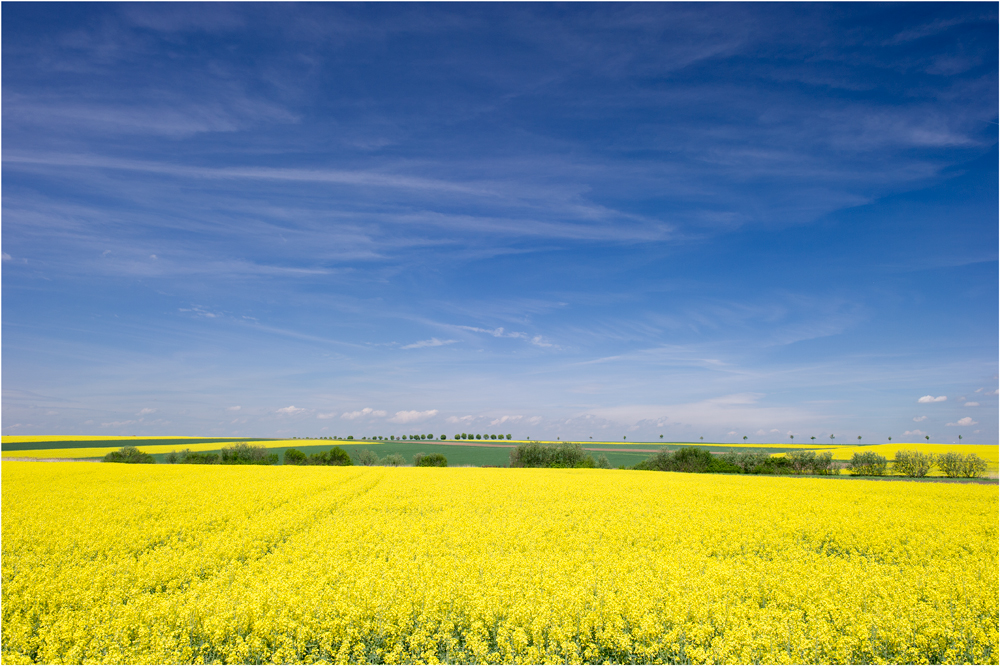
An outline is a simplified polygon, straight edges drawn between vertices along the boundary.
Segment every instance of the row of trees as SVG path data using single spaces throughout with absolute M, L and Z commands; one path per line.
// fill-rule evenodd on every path
M 900 451 L 895 454 L 892 471 L 899 475 L 917 478 L 926 476 L 933 467 L 937 466 L 941 472 L 950 478 L 976 478 L 982 476 L 987 468 L 987 463 L 974 453 L 964 454 L 957 452 L 946 452 L 939 455 L 917 451 Z M 848 471 L 855 475 L 878 476 L 886 475 L 890 461 L 875 452 L 855 453 L 847 467 Z
M 463 433 L 455 435 L 455 440 L 511 440 L 512 436 L 511 434 L 472 434 Z

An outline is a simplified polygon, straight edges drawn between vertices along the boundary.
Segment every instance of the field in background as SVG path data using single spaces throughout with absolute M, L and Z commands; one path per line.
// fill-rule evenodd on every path
M 2 439 L 2 457 L 8 458 L 75 459 L 97 459 L 125 445 L 133 445 L 162 462 L 168 453 L 185 449 L 200 452 L 217 452 L 235 442 L 244 441 L 271 449 L 281 457 L 288 448 L 295 448 L 309 454 L 340 446 L 356 457 L 357 450 L 368 448 L 382 456 L 399 453 L 410 463 L 415 453 L 443 453 L 451 466 L 506 466 L 509 461 L 510 449 L 526 440 L 354 440 L 173 437 L 6 437 Z M 818 452 L 831 451 L 836 461 L 848 461 L 855 452 L 874 451 L 892 460 L 897 450 L 916 450 L 929 453 L 952 451 L 977 454 L 988 463 L 987 475 L 997 476 L 1000 448 L 995 446 L 915 443 L 900 443 L 860 446 L 790 445 L 783 443 L 761 444 L 737 444 L 694 442 L 618 442 L 585 440 L 578 442 L 595 457 L 604 454 L 613 467 L 632 466 L 663 448 L 675 449 L 684 446 L 695 446 L 715 453 L 743 449 L 765 449 L 777 456 L 789 451 L 806 449 Z M 928 476 L 940 476 L 935 467 Z M 546 444 L 558 444 L 562 442 L 542 441 Z
M 998 490 L 996 486 L 873 482 L 831 483 L 816 479 L 583 470 L 93 465 L 6 462 L 2 467 L 3 663 L 308 663 L 312 662 L 453 663 L 998 663 Z

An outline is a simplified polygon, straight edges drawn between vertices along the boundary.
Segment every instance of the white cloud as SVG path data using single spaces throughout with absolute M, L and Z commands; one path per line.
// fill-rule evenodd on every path
M 142 416 L 154 413 L 158 410 L 154 408 L 143 408 L 136 414 L 138 416 Z
M 974 431 L 974 434 L 978 434 L 982 431 L 978 429 Z
M 920 436 L 924 436 L 927 434 L 926 433 L 918 429 L 917 429 L 910 431 L 906 431 L 903 433 L 905 437 L 906 436 L 915 435 Z
M 739 434 L 735 431 L 730 431 L 726 434 L 730 436 L 738 435 Z
M 970 417 L 965 417 L 960 419 L 955 423 L 947 423 L 946 426 L 958 426 L 963 427 L 975 425 L 979 424 Z
M 317 416 L 318 419 L 331 419 L 336 417 L 338 415 L 334 412 L 330 412 L 332 413 L 318 413 Z
M 554 346 L 553 344 L 545 341 L 542 336 L 536 335 L 530 340 L 531 344 L 541 347 L 545 348 Z
M 289 415 L 293 415 L 301 413 L 308 411 L 304 408 L 298 408 L 293 405 L 287 407 L 278 409 L 277 412 L 283 414 Z
M 985 389 L 981 388 L 978 388 L 980 389 L 976 389 L 975 392 L 978 393 L 982 392 Z
M 927 419 L 927 416 L 919 416 L 917 417 L 913 417 L 912 421 L 917 422 L 921 422 Z
M 521 415 L 509 416 L 506 415 L 499 418 L 492 420 L 490 423 L 491 426 L 494 426 L 502 424 L 508 421 L 514 422 L 519 421 L 523 418 Z
M 86 425 L 91 425 L 95 422 L 92 420 L 88 420 L 83 423 Z
M 157 255 L 153 254 L 148 258 L 155 260 L 158 258 Z
M 976 407 L 980 406 L 980 403 L 971 401 L 965 403 L 964 406 L 969 407 Z
M 475 417 L 471 415 L 467 415 L 462 417 L 451 416 L 446 419 L 446 422 L 451 424 L 466 423 L 472 421 Z
M 422 421 L 437 415 L 438 410 L 434 409 L 433 410 L 419 411 L 415 410 L 405 411 L 397 411 L 393 417 L 389 419 L 390 422 L 404 424 L 418 421 Z
M 987 395 L 1000 395 L 1000 388 L 997 389 L 990 393 L 987 393 Z
M 226 409 L 226 411 L 236 412 L 241 410 L 241 406 L 237 405 L 235 406 L 231 406 Z
M 767 432 L 763 429 L 758 429 L 754 434 L 759 436 L 763 436 L 767 435 Z
M 777 429 L 771 429 L 770 432 L 772 433 L 776 433 L 781 432 Z
M 116 421 L 112 422 L 102 423 L 102 427 L 117 427 L 137 423 L 133 420 L 127 420 L 125 421 Z
M 528 423 L 532 425 L 536 425 L 542 421 L 542 417 L 540 416 L 533 416 L 527 420 Z
M 798 408 L 762 406 L 757 404 L 762 395 L 758 393 L 742 393 L 728 395 L 696 402 L 670 405 L 625 405 L 608 408 L 598 408 L 587 410 L 587 414 L 625 425 L 631 425 L 640 421 L 661 422 L 664 427 L 671 425 L 693 425 L 711 427 L 765 428 L 778 421 L 792 425 L 814 422 L 818 415 Z
M 12 259 L 11 255 L 3 251 L 2 255 L 2 259 L 3 261 L 7 261 Z
M 435 337 L 428 340 L 419 341 L 402 347 L 400 349 L 414 349 L 428 347 L 434 347 L 452 344 L 458 342 L 457 340 L 440 340 Z
M 947 396 L 941 396 L 935 397 L 930 395 L 926 395 L 918 399 L 918 403 L 929 403 L 942 402 L 947 400 Z
M 342 413 L 341 418 L 344 419 L 353 420 L 362 417 L 383 417 L 387 415 L 387 412 L 383 410 L 377 410 L 367 407 L 360 410 Z M 326 418 L 325 416 L 320 418 Z

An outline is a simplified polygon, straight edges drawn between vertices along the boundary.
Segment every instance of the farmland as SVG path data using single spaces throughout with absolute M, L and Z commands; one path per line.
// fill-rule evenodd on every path
M 821 479 L 704 475 L 607 470 L 249 467 L 3 462 L 2 655 L 4 663 L 405 662 L 559 663 L 563 662 L 996 663 L 998 658 L 998 495 L 996 486 L 872 482 L 828 483 Z
M 133 445 L 162 463 L 170 452 L 186 449 L 198 452 L 215 452 L 238 441 L 244 441 L 270 449 L 281 457 L 288 448 L 295 448 L 308 454 L 327 450 L 336 444 L 356 458 L 361 449 L 372 449 L 382 457 L 398 453 L 410 462 L 416 453 L 443 453 L 451 466 L 507 466 L 511 449 L 524 440 L 407 440 L 251 439 L 187 437 L 3 437 L 3 457 L 7 459 L 98 459 L 124 445 Z M 798 444 L 780 443 L 756 444 L 599 441 L 584 441 L 582 446 L 594 456 L 604 454 L 613 467 L 631 467 L 664 447 L 675 449 L 682 446 L 693 446 L 718 453 L 731 450 L 761 449 L 776 455 L 803 449 L 832 452 L 835 461 L 847 462 L 855 452 L 873 451 L 891 459 L 897 450 L 917 450 L 934 454 L 952 451 L 977 454 L 987 462 L 987 475 L 996 477 L 998 470 L 998 446 L 904 443 L 863 446 L 852 445 L 831 447 L 827 444 Z M 929 476 L 941 476 L 940 470 L 932 469 Z

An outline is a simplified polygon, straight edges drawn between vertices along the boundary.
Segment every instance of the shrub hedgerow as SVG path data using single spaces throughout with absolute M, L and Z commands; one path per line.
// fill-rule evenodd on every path
M 924 477 L 936 463 L 935 455 L 925 453 L 918 451 L 908 451 L 900 450 L 896 452 L 893 463 L 893 470 L 905 476 L 912 477 Z
M 847 466 L 848 471 L 853 475 L 878 476 L 884 476 L 888 462 L 886 458 L 876 453 L 870 452 L 855 452 L 851 460 Z
M 117 450 L 110 452 L 104 456 L 103 461 L 108 462 L 139 464 L 150 464 L 156 462 L 154 457 L 150 454 L 142 452 L 134 446 L 124 446 Z
M 937 462 L 938 466 L 948 477 L 955 478 L 959 477 L 974 478 L 981 476 L 986 471 L 987 466 L 986 462 L 973 453 L 966 455 L 956 452 L 947 452 L 940 455 Z
M 221 464 L 232 465 L 274 465 L 278 463 L 279 457 L 277 453 L 269 453 L 267 448 L 260 446 L 251 446 L 244 442 L 240 442 L 231 447 L 226 447 L 221 450 Z
M 584 451 L 581 444 L 577 443 L 563 442 L 556 446 L 545 446 L 535 441 L 516 446 L 510 453 L 510 467 L 535 468 L 593 468 L 597 464 L 592 457 Z
M 447 459 L 443 454 L 439 453 L 425 454 L 419 453 L 414 456 L 414 466 L 421 467 L 447 467 Z

